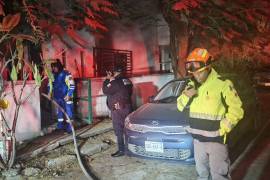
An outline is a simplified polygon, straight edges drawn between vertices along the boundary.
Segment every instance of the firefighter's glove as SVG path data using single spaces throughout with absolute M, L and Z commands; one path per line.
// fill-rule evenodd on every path
M 192 86 L 186 86 L 183 92 L 184 94 L 190 98 L 196 95 L 197 95 L 197 90 Z
M 228 133 L 232 130 L 233 127 L 229 120 L 225 119 L 222 119 L 220 122 L 220 131 L 219 129 L 220 136 L 222 136 Z

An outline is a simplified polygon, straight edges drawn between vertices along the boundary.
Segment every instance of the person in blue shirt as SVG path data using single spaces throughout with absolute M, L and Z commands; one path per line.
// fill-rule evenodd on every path
M 54 77 L 51 81 L 50 79 L 48 85 L 49 96 L 53 98 L 58 104 L 62 109 L 63 108 L 69 117 L 70 120 L 74 119 L 73 118 L 73 95 L 75 88 L 75 84 L 72 76 L 71 73 L 64 69 L 63 65 L 62 64 L 58 58 L 55 63 L 54 61 L 51 65 L 53 76 Z M 57 108 L 57 117 L 58 121 L 56 129 L 60 130 L 64 130 L 69 133 L 73 132 L 72 131 L 71 126 L 69 123 L 65 123 L 64 118 L 64 114 L 60 109 L 60 108 Z

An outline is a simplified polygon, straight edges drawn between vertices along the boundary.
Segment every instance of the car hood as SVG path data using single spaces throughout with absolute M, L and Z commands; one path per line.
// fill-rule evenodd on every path
M 158 126 L 171 126 L 175 125 L 180 126 L 184 126 L 188 125 L 187 116 L 185 113 L 178 111 L 177 106 L 175 103 L 170 104 L 166 103 L 162 104 L 148 103 L 143 105 L 135 111 L 129 115 L 130 122 L 134 124 L 152 125 L 155 120 L 158 124 Z

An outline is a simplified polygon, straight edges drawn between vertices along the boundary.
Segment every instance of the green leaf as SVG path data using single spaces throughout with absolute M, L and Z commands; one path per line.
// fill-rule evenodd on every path
M 42 82 L 41 77 L 41 76 L 38 69 L 36 64 L 35 63 L 34 70 L 34 77 L 36 85 L 39 87 L 41 86 L 41 80 Z
M 37 86 L 40 87 L 41 85 L 42 79 L 41 81 L 41 76 L 38 72 L 37 78 L 35 80 Z
M 13 65 L 12 68 L 11 75 L 10 76 L 12 81 L 17 81 L 18 77 L 17 72 L 15 65 Z
M 45 72 L 49 80 L 54 81 L 54 77 L 51 71 L 48 67 L 45 67 Z
M 18 62 L 17 67 L 18 70 L 21 70 L 22 68 L 22 63 L 20 62 Z

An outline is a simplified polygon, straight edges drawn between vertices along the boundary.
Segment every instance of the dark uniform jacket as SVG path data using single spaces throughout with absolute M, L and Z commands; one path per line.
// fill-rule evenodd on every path
M 122 76 L 123 75 L 117 75 L 114 80 L 110 81 L 109 79 L 106 79 L 103 84 L 103 92 L 107 97 L 107 105 L 110 110 L 114 110 L 115 106 L 115 104 L 119 103 L 120 107 L 123 108 L 127 105 L 132 103 L 131 102 L 132 88 L 133 86 L 131 81 L 127 78 Z

